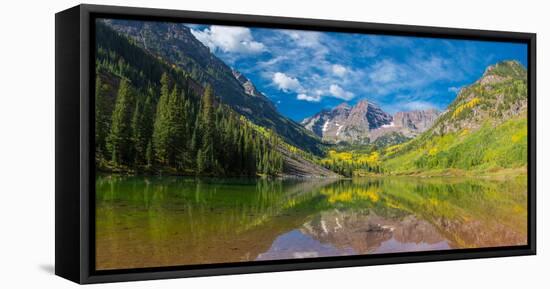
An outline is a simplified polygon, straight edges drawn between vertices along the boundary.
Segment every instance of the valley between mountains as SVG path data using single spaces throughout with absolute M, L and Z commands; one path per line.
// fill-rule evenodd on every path
M 345 102 L 297 122 L 281 114 L 273 103 L 252 81 L 217 57 L 182 24 L 118 20 L 99 20 L 96 24 L 96 78 L 95 95 L 96 163 L 99 171 L 120 174 L 211 176 L 323 178 L 388 175 L 449 175 L 526 174 L 527 158 L 527 71 L 520 62 L 513 60 L 499 62 L 487 67 L 478 80 L 461 88 L 452 102 L 443 110 L 433 109 L 400 111 L 390 114 L 366 96 L 353 104 Z

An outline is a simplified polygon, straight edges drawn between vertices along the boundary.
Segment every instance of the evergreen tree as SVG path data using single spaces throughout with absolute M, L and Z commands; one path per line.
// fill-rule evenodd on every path
M 193 125 L 191 138 L 189 146 L 189 151 L 190 155 L 198 156 L 197 152 L 199 148 L 199 144 L 198 139 L 200 138 L 198 131 L 197 121 L 196 118 L 194 122 L 193 120 Z
M 106 139 L 109 132 L 110 114 L 108 110 L 108 106 L 109 106 L 107 97 L 108 89 L 107 85 L 102 82 L 101 78 L 97 75 L 95 86 L 95 145 L 97 156 L 105 159 L 106 145 Z
M 170 120 L 169 101 L 170 95 L 169 80 L 167 75 L 165 72 L 161 78 L 161 94 L 157 106 L 152 139 L 153 148 L 155 157 L 158 162 L 163 165 L 167 165 L 169 161 L 169 137 L 170 131 L 169 124 Z
M 201 146 L 198 152 L 197 159 L 198 164 L 197 167 L 200 167 L 199 172 L 211 172 L 215 169 L 214 152 L 214 128 L 213 101 L 214 96 L 212 88 L 209 84 L 205 89 L 202 101 L 201 115 L 199 123 L 202 137 L 201 142 Z
M 169 143 L 168 152 L 169 158 L 178 169 L 183 168 L 185 147 L 184 140 L 185 142 L 185 121 L 184 100 L 185 96 L 182 89 L 181 93 L 177 86 L 174 87 L 170 95 L 169 104 L 168 108 L 170 117 L 169 122 L 169 136 L 168 134 Z
M 199 148 L 197 152 L 197 158 L 196 163 L 197 161 L 196 167 L 196 171 L 199 175 L 205 172 L 206 170 L 206 166 L 205 153 L 204 155 L 201 148 Z
M 153 163 L 153 154 L 152 143 L 153 142 L 149 141 L 146 150 L 146 157 L 145 155 L 146 163 L 146 169 L 150 169 L 152 167 Z
M 146 143 L 145 137 L 143 133 L 143 119 L 144 117 L 142 105 L 141 106 L 139 101 L 136 101 L 131 123 L 132 138 L 131 141 L 133 146 L 134 158 L 134 165 L 139 165 L 143 163 Z
M 133 150 L 131 138 L 131 129 L 130 124 L 132 115 L 134 100 L 134 93 L 129 83 L 126 79 L 122 79 L 120 84 L 115 104 L 112 115 L 111 122 L 110 132 L 107 138 L 107 147 L 113 156 L 111 160 L 115 165 L 124 164 L 128 164 L 132 161 L 131 158 Z
M 149 89 L 143 107 L 143 112 L 144 116 L 142 120 L 142 128 L 144 137 L 147 142 L 151 140 L 153 132 L 153 128 L 155 113 L 155 105 L 154 100 L 156 97 L 155 93 L 153 89 Z

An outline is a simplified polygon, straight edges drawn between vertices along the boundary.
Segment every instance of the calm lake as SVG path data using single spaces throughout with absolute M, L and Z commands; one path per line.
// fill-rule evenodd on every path
M 180 177 L 123 177 L 104 176 L 96 178 L 96 266 L 97 270 L 248 261 L 435 250 L 520 245 L 527 244 L 527 188 L 525 175 L 498 180 L 471 178 L 364 178 L 349 180 L 321 179 L 305 180 L 227 179 L 203 179 Z

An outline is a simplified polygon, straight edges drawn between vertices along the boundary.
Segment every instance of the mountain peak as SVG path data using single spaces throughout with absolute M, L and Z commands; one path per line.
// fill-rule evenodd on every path
M 333 108 L 333 110 L 344 109 L 349 109 L 350 107 L 350 106 L 347 102 L 343 102 L 341 103 L 337 106 Z
M 435 133 L 442 134 L 467 129 L 471 131 L 476 130 L 485 123 L 489 122 L 495 124 L 499 124 L 502 120 L 511 118 L 524 112 L 527 107 L 527 72 L 524 66 L 518 61 L 502 61 L 486 68 L 485 72 L 482 77 L 472 84 L 468 86 L 463 87 L 455 99 L 449 106 L 434 129 Z
M 513 78 L 520 79 L 527 79 L 527 73 L 526 69 L 519 61 L 513 60 L 506 60 L 487 67 L 483 75 L 479 81 L 483 83 L 492 82 L 497 82 L 501 81 L 505 79 Z
M 358 109 L 363 110 L 368 108 L 371 104 L 366 98 L 362 98 L 354 105 L 354 109 Z
M 345 141 L 355 143 L 368 142 L 369 136 L 369 131 L 376 129 L 385 125 L 390 125 L 393 117 L 366 99 L 361 99 L 355 105 L 351 106 L 347 103 L 343 102 L 331 110 L 324 110 L 311 117 L 304 119 L 302 123 L 306 129 L 310 130 L 325 140 L 333 142 Z
M 380 109 L 380 107 L 377 103 L 370 100 L 366 98 L 362 98 L 358 100 L 354 107 L 370 107 Z

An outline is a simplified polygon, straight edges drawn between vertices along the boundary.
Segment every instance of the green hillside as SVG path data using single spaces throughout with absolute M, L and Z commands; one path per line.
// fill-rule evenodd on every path
M 471 132 L 466 128 L 459 132 L 454 132 L 439 136 L 435 135 L 421 143 L 405 150 L 401 149 L 400 145 L 391 147 L 385 150 L 385 154 L 382 167 L 385 173 L 391 174 L 400 173 L 419 173 L 425 171 L 443 171 L 447 169 L 458 169 L 468 171 L 486 171 L 503 168 L 513 168 L 527 166 L 527 121 L 524 114 L 496 126 L 486 122 L 478 130 Z
M 416 138 L 408 142 L 386 148 L 382 152 L 382 170 L 387 174 L 418 173 L 428 171 L 444 171 L 448 169 L 455 169 L 463 171 L 485 171 L 512 168 L 518 168 L 527 166 L 527 74 L 525 68 L 516 61 L 505 61 L 489 67 L 481 78 L 473 84 L 462 89 L 445 113 L 441 115 L 432 128 Z

